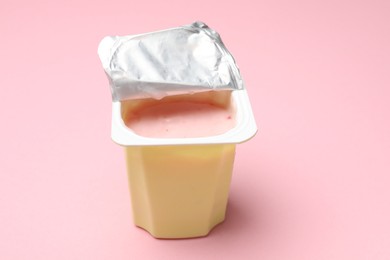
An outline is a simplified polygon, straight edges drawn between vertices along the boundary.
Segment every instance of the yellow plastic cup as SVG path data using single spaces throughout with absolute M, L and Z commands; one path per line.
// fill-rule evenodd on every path
M 126 126 L 124 120 L 132 110 L 140 106 L 146 106 L 159 101 L 151 99 L 121 101 L 113 102 L 112 133 L 112 139 L 117 143 L 125 147 L 129 185 L 133 211 L 133 218 L 135 225 L 146 230 L 153 236 L 157 238 L 185 238 L 206 236 L 214 227 L 225 219 L 225 215 L 234 160 L 236 144 L 246 141 L 255 135 L 257 129 L 246 90 L 237 90 L 233 91 L 212 91 L 189 95 L 182 95 L 166 97 L 167 100 L 182 99 L 196 101 L 202 101 L 230 107 L 235 111 L 236 126 L 222 135 L 194 138 L 150 138 L 139 136 Z

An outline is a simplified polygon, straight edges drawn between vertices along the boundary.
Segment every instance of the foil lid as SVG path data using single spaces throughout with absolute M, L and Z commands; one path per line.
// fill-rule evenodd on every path
M 232 56 L 223 43 L 218 33 L 200 21 L 189 25 L 145 34 L 125 36 L 107 36 L 100 42 L 98 53 L 105 71 L 108 77 L 111 89 L 113 101 L 144 98 L 151 98 L 160 99 L 166 96 L 212 90 L 234 90 L 243 89 L 244 85 L 237 66 Z

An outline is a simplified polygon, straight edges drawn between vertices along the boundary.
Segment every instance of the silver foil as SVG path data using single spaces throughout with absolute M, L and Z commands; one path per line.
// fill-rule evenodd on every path
M 105 71 L 108 77 L 111 89 L 113 101 L 144 98 L 151 98 L 160 99 L 169 95 L 192 93 L 210 90 L 232 90 L 243 89 L 244 85 L 237 66 L 232 56 L 223 43 L 218 33 L 200 21 L 189 25 L 171 29 L 138 35 L 122 36 L 109 36 L 104 38 L 99 45 L 98 53 Z

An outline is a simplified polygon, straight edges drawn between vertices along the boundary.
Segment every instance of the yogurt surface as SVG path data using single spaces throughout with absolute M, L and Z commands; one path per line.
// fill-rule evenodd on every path
M 212 104 L 188 101 L 176 101 L 172 102 L 163 102 L 155 104 L 151 106 L 138 108 L 137 110 L 130 112 L 124 123 L 138 135 L 146 137 L 161 138 L 187 138 L 211 136 L 222 134 L 233 128 L 235 125 L 234 112 L 228 107 L 220 107 Z

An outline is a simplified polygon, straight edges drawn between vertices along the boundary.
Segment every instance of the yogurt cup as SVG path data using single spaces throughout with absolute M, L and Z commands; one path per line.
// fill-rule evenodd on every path
M 112 140 L 125 148 L 129 183 L 135 225 L 147 230 L 155 238 L 185 238 L 206 236 L 213 227 L 224 221 L 235 154 L 236 145 L 252 138 L 257 130 L 246 89 L 235 60 L 222 41 L 219 34 L 202 22 L 196 22 L 189 25 L 143 34 L 123 36 L 106 36 L 99 45 L 98 53 L 105 72 L 108 77 L 112 96 Z M 196 102 L 229 109 L 229 120 L 234 118 L 235 126 L 224 133 L 206 136 L 189 138 L 154 138 L 142 136 L 126 126 L 126 119 L 131 118 L 139 119 L 136 110 L 163 102 Z M 185 117 L 190 123 L 190 127 L 196 127 L 195 117 Z M 214 124 L 210 110 L 208 116 L 203 122 Z M 230 117 L 230 111 L 235 113 Z
M 190 138 L 152 138 L 139 136 L 126 126 L 125 119 L 128 113 L 140 106 L 145 106 L 149 102 L 159 102 L 151 99 L 116 101 L 112 103 L 112 140 L 125 148 L 127 165 L 127 170 L 135 225 L 144 229 L 157 238 L 185 238 L 206 236 L 212 228 L 224 220 L 227 205 L 229 189 L 232 174 L 236 144 L 247 141 L 255 135 L 257 129 L 246 89 L 230 91 L 213 91 L 195 94 L 172 96 L 166 98 L 194 101 L 202 101 L 218 105 L 230 106 L 234 109 L 236 123 L 235 127 L 223 134 L 213 136 Z

